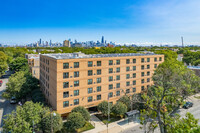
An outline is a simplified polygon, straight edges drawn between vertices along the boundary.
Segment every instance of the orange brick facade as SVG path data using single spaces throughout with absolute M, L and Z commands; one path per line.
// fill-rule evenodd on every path
M 130 94 L 139 93 L 144 90 L 148 87 L 153 84 L 151 77 L 156 67 L 164 61 L 164 55 L 149 55 L 129 56 L 111 57 L 89 58 L 58 59 L 56 59 L 44 54 L 40 56 L 40 74 L 41 88 L 43 91 L 47 100 L 58 113 L 63 114 L 69 113 L 73 108 L 79 105 L 83 106 L 87 108 L 96 106 L 104 100 L 108 100 L 109 95 L 109 102 L 115 103 L 120 97 L 126 94 Z

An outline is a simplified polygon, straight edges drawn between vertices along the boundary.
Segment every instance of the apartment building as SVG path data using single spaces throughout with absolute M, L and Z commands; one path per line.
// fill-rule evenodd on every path
M 39 69 L 40 65 L 40 59 L 39 61 L 40 55 L 38 54 L 25 54 L 25 58 L 28 60 L 28 64 L 29 66 L 31 74 L 32 72 L 32 76 L 33 76 L 38 79 L 39 79 L 40 75 L 39 71 L 40 73 L 40 67 Z
M 70 112 L 74 107 L 81 105 L 87 108 L 94 107 L 104 100 L 108 100 L 114 104 L 121 97 L 126 94 L 131 95 L 135 93 L 139 93 L 146 90 L 153 82 L 151 78 L 156 67 L 164 61 L 164 55 L 159 55 L 151 53 L 143 54 L 132 53 L 110 54 L 95 54 L 87 55 L 83 53 L 78 52 L 76 53 L 54 54 L 44 54 L 40 56 L 40 74 L 41 88 L 43 91 L 47 100 L 52 106 L 54 110 L 63 115 Z

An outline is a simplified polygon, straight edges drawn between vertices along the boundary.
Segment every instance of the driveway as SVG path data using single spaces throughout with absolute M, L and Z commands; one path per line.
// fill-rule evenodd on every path
M 6 77 L 2 79 L 1 78 L 0 80 L 4 81 L 3 82 L 3 83 L 1 87 L 0 88 L 0 132 L 1 132 L 3 124 L 3 116 L 10 113 L 14 110 L 15 110 L 16 106 L 17 105 L 13 105 L 9 103 L 9 100 L 3 99 L 2 94 L 5 90 L 6 88 L 6 83 L 8 82 L 8 78 L 9 76 Z

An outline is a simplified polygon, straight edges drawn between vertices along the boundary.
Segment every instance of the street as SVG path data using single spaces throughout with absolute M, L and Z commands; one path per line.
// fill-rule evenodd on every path
M 199 105 L 200 99 L 198 99 L 193 96 L 192 96 L 187 100 L 193 103 L 193 107 L 192 107 L 188 109 L 182 109 L 184 108 L 179 109 L 178 113 L 182 116 L 180 117 L 185 117 L 185 115 L 188 111 L 189 112 L 194 115 L 195 118 L 198 119 L 199 119 L 198 123 L 200 126 L 200 103 Z M 140 133 L 144 132 L 144 129 L 139 128 L 144 126 L 140 125 L 137 125 L 139 126 L 135 126 L 131 128 L 125 130 L 121 133 Z M 158 128 L 155 132 L 155 133 L 159 133 L 159 132 Z M 200 96 L 200 94 L 196 94 L 195 96 Z
M 2 98 L 2 94 L 5 90 L 6 88 L 6 84 L 8 81 L 8 77 L 4 77 L 6 78 L 0 79 L 1 80 L 3 81 L 2 87 L 1 85 L 0 90 L 0 133 L 2 131 L 3 121 L 3 116 L 10 113 L 14 110 L 15 110 L 16 106 L 17 105 L 11 105 L 9 102 L 9 100 L 6 100 Z

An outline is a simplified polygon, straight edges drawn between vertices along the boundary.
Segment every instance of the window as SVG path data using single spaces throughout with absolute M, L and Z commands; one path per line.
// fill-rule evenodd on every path
M 74 78 L 77 77 L 79 77 L 79 72 L 77 71 L 75 72 L 74 73 Z
M 147 74 L 147 76 L 150 76 L 150 71 L 148 71 Z
M 101 78 L 97 78 L 97 83 L 101 83 Z
M 116 80 L 120 80 L 120 75 L 117 75 L 116 78 Z
M 79 81 L 77 80 L 78 81 L 74 81 L 74 87 L 80 86 L 79 85 Z
M 133 59 L 133 63 L 136 63 L 136 59 Z
M 126 70 L 127 72 L 130 71 L 130 67 L 126 67 Z
M 144 86 L 141 86 L 141 90 L 144 91 L 145 87 L 144 89 Z
M 136 88 L 132 88 L 133 92 L 136 92 Z
M 157 64 L 154 64 L 154 68 L 157 68 Z
M 144 63 L 145 59 L 144 61 L 144 58 L 141 58 L 141 63 Z
M 133 83 L 133 85 L 136 85 L 136 80 L 134 80 Z
M 88 102 L 92 102 L 93 101 L 93 97 L 91 96 L 89 97 L 88 98 Z
M 147 62 L 150 62 L 150 58 L 147 58 Z
M 69 97 L 69 92 L 67 91 L 68 92 L 63 92 L 63 98 L 65 98 Z
M 144 72 L 141 72 L 141 76 L 143 77 L 145 75 Z
M 130 59 L 126 59 L 126 64 L 130 64 Z
M 68 107 L 69 105 L 69 101 L 64 101 L 63 103 L 63 107 Z
M 88 61 L 88 67 L 92 67 L 93 66 L 93 62 L 92 61 Z
M 116 60 L 116 64 L 119 65 L 120 65 L 120 60 Z
M 130 89 L 126 89 L 126 92 L 127 94 L 130 93 Z
M 101 66 L 101 61 L 97 61 L 97 66 Z
M 74 105 L 78 105 L 79 103 L 79 99 L 74 99 Z
M 118 67 L 117 69 L 116 67 L 116 72 L 120 72 L 120 67 Z
M 120 96 L 120 91 L 117 91 L 116 94 L 116 96 Z
M 144 79 L 141 79 L 141 83 L 143 84 L 144 83 Z
M 74 96 L 78 96 L 79 94 L 79 90 L 74 90 Z
M 113 92 L 110 92 L 108 96 L 110 97 L 108 98 L 113 97 Z
M 101 75 L 101 69 L 98 69 L 97 71 L 97 75 Z
M 130 74 L 126 74 L 126 79 L 129 79 L 130 78 Z
M 109 68 L 109 73 L 113 73 L 113 68 Z
M 93 92 L 93 88 L 88 88 L 88 94 L 89 94 Z
M 126 86 L 130 86 L 130 81 L 127 81 L 126 84 Z
M 109 65 L 113 65 L 113 60 L 109 60 Z
M 101 100 L 101 95 L 97 95 L 97 100 Z
M 147 65 L 147 69 L 150 69 L 150 65 Z
M 159 57 L 159 61 L 162 61 L 162 57 Z
M 144 65 L 142 65 L 141 68 L 141 70 L 144 70 Z
M 89 85 L 93 83 L 93 79 L 88 79 L 88 85 Z
M 74 62 L 74 68 L 79 68 L 79 62 Z
M 133 71 L 137 70 L 136 69 L 136 66 L 133 66 Z
M 63 69 L 68 69 L 69 67 L 69 63 L 63 63 Z
M 155 57 L 154 60 L 154 62 L 157 62 L 157 57 Z
M 101 90 L 101 86 L 97 86 L 97 92 L 100 92 Z
M 147 82 L 150 82 L 150 78 L 147 78 Z
M 93 71 L 92 70 L 88 70 L 88 76 L 89 76 L 93 75 Z
M 69 78 L 69 72 L 65 72 L 64 74 L 63 72 L 63 79 L 68 78 Z
M 133 78 L 136 78 L 136 73 L 133 73 Z
M 109 84 L 109 90 L 112 89 L 113 89 L 113 84 Z
M 63 82 L 63 88 L 68 88 L 69 86 L 69 82 Z
M 113 81 L 113 76 L 109 76 L 109 81 Z
M 116 88 L 120 88 L 120 83 L 117 83 L 116 86 Z

